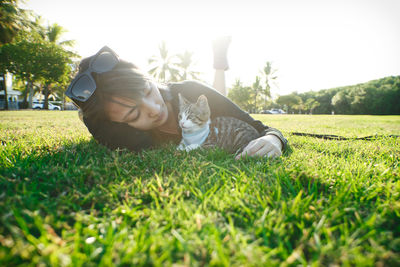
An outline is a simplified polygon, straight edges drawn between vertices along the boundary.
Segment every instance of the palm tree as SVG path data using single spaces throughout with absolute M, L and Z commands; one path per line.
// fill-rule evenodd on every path
M 67 40 L 61 41 L 62 36 L 67 30 L 61 26 L 56 23 L 51 24 L 53 25 L 48 25 L 47 28 L 39 28 L 38 31 L 39 35 L 45 40 L 58 46 L 64 49 L 67 47 L 73 47 L 75 43 L 75 40 Z M 49 96 L 54 95 L 54 90 L 56 90 L 54 86 L 50 83 L 45 83 L 43 93 L 45 96 L 44 105 L 44 109 L 48 109 L 48 100 Z M 71 57 L 78 57 L 78 55 L 70 51 L 67 51 Z M 39 26 L 41 18 L 37 16 L 36 21 Z
M 253 106 L 251 102 L 252 94 L 252 88 L 248 86 L 244 86 L 240 79 L 236 79 L 235 82 L 229 90 L 228 93 L 228 98 L 230 99 L 236 104 L 244 110 L 251 112 Z
M 28 21 L 26 18 L 27 13 L 22 9 L 18 8 L 18 0 L 2 0 L 0 3 L 0 46 L 8 43 L 12 42 L 17 35 L 19 31 L 23 29 L 28 23 Z M 5 109 L 8 110 L 8 98 L 6 86 L 6 77 L 5 73 L 0 73 L 0 76 L 2 76 L 2 87 L 5 93 Z
M 178 81 L 179 68 L 175 67 L 176 63 L 176 55 L 170 55 L 164 40 L 159 47 L 159 55 L 155 55 L 150 58 L 148 62 L 151 66 L 149 73 L 161 82 Z
M 179 75 L 182 80 L 192 79 L 197 80 L 199 79 L 200 72 L 199 72 L 192 70 L 193 66 L 195 65 L 193 62 L 192 57 L 194 53 L 193 52 L 185 51 L 184 53 L 176 55 L 179 60 L 179 61 L 176 65 L 181 69 L 181 73 Z
M 254 96 L 254 108 L 256 112 L 257 110 L 257 97 L 259 93 L 263 92 L 263 89 L 261 83 L 261 78 L 258 76 L 256 76 L 256 81 L 252 84 L 251 88 L 253 92 Z
M 278 71 L 272 67 L 272 62 L 267 61 L 266 64 L 262 70 L 261 73 L 265 81 L 265 87 L 262 93 L 263 93 L 266 98 L 265 97 L 265 101 L 267 97 L 271 97 L 271 84 L 274 83 L 276 87 L 276 85 L 275 82 L 277 78 L 276 74 L 274 74 Z
M 62 36 L 67 30 L 61 26 L 56 23 L 50 25 L 46 28 L 45 32 L 41 33 L 43 39 L 48 40 L 48 41 L 64 48 L 67 47 L 73 47 L 75 43 L 75 40 L 70 40 L 60 41 L 60 40 Z
M 18 8 L 18 0 L 2 0 L 0 3 L 0 44 L 5 44 L 11 42 L 17 35 L 20 30 L 23 29 L 27 22 L 25 10 Z

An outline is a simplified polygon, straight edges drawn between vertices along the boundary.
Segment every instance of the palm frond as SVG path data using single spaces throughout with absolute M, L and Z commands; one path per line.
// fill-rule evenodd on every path
M 60 44 L 58 45 L 65 47 L 73 47 L 75 45 L 76 41 L 74 40 L 66 40 L 58 43 Z
M 152 74 L 156 73 L 157 69 L 158 71 L 158 66 L 157 66 L 153 68 L 148 71 L 151 75 Z

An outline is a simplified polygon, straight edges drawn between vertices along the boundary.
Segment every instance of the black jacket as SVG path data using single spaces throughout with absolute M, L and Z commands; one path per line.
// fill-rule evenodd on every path
M 164 100 L 171 102 L 176 117 L 179 112 L 179 106 L 178 93 L 180 93 L 191 102 L 195 102 L 199 96 L 203 94 L 207 97 L 211 113 L 211 119 L 216 117 L 223 116 L 234 117 L 248 123 L 258 130 L 261 136 L 271 134 L 277 136 L 282 142 L 284 151 L 287 145 L 287 141 L 279 130 L 264 125 L 259 121 L 254 119 L 246 112 L 242 110 L 235 104 L 208 85 L 195 81 L 186 81 L 175 83 L 168 83 L 168 89 L 163 94 Z M 106 120 L 100 120 L 94 121 L 84 117 L 84 122 L 90 132 L 97 141 L 111 149 L 122 148 L 126 148 L 133 151 L 138 151 L 156 146 L 163 143 L 171 142 L 178 143 L 181 139 L 181 134 L 177 135 L 170 134 L 153 131 L 146 131 L 138 130 L 122 123 L 111 122 Z

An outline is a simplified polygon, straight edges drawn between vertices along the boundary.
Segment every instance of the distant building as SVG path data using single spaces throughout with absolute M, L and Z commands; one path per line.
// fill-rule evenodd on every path
M 8 107 L 11 111 L 12 110 L 18 109 L 18 99 L 21 94 L 23 94 L 19 91 L 15 90 L 13 90 L 12 81 L 12 75 L 9 73 L 4 74 L 0 73 L 0 109 L 4 109 L 5 107 L 5 100 L 6 102 L 5 95 L 4 86 L 6 87 L 7 93 L 8 103 Z M 4 80 L 5 77 L 5 82 Z

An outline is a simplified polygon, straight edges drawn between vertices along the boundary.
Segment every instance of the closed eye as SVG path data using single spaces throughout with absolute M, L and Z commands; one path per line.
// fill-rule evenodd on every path
M 141 112 L 140 114 L 140 110 L 138 110 L 137 114 L 134 118 L 127 121 L 128 123 L 137 121 L 139 119 Z
M 124 121 L 129 122 L 131 122 L 137 120 L 140 114 L 140 113 L 139 109 L 138 112 L 137 117 L 136 115 L 134 119 L 129 119 L 129 117 L 136 109 L 137 111 L 137 107 L 136 106 L 132 108 L 124 117 Z

